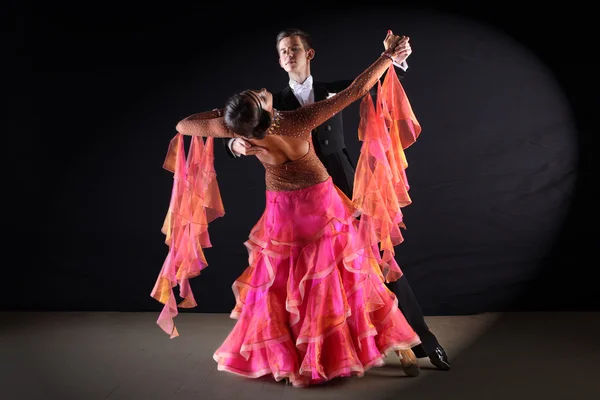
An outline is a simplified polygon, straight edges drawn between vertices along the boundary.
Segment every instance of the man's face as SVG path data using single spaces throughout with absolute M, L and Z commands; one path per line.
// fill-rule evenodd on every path
M 283 39 L 278 43 L 279 61 L 280 65 L 287 73 L 301 71 L 308 67 L 310 61 L 314 56 L 314 50 L 312 49 L 307 51 L 304 46 L 299 36 L 291 36 Z

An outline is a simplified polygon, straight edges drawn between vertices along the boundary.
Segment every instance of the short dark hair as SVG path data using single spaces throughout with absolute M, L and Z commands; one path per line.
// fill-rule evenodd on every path
M 287 37 L 298 36 L 301 40 L 304 46 L 305 50 L 313 49 L 312 41 L 312 37 L 306 32 L 299 29 L 293 28 L 288 28 L 278 33 L 276 41 L 276 49 L 278 53 L 280 48 L 278 48 L 280 41 Z
M 224 108 L 224 121 L 228 128 L 233 132 L 244 137 L 252 139 L 261 139 L 265 137 L 267 130 L 271 124 L 271 117 L 269 113 L 260 107 L 247 91 L 243 91 L 233 95 L 228 99 Z

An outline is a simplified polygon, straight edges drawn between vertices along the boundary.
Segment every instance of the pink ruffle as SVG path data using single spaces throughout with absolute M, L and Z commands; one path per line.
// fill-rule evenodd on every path
M 397 307 L 395 295 L 384 285 L 379 268 L 379 254 L 372 252 L 373 244 L 362 241 L 358 232 L 359 226 L 355 218 L 356 210 L 347 198 L 333 184 L 330 178 L 325 182 L 305 189 L 288 192 L 267 192 L 267 204 L 264 214 L 252 230 L 246 245 L 249 251 L 249 266 L 233 285 L 237 303 L 231 316 L 239 320 L 230 334 L 214 355 L 219 369 L 250 377 L 272 374 L 277 381 L 287 376 L 296 387 L 324 382 L 338 376 L 361 375 L 370 367 L 382 364 L 385 352 L 390 349 L 407 349 L 419 343 L 419 339 Z
M 214 169 L 213 148 L 213 138 L 207 138 L 205 145 L 201 137 L 192 137 L 187 164 L 185 157 L 183 135 L 177 134 L 170 142 L 168 153 L 164 163 L 164 168 L 174 173 L 174 183 L 168 212 L 163 224 L 162 231 L 166 236 L 165 242 L 169 247 L 169 251 L 151 294 L 152 297 L 165 305 L 156 323 L 172 338 L 179 336 L 173 319 L 178 313 L 178 308 L 192 308 L 197 305 L 188 280 L 197 276 L 208 264 L 204 255 L 203 248 L 211 247 L 208 231 L 208 224 L 216 218 L 225 215 Z M 179 284 L 179 294 L 184 300 L 177 305 L 173 289 Z

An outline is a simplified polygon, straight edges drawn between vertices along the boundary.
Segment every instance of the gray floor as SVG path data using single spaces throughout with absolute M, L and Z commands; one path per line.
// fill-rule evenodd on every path
M 335 380 L 325 385 L 306 388 L 287 387 L 270 379 L 247 379 L 216 370 L 212 355 L 235 322 L 223 314 L 184 313 L 175 318 L 181 336 L 171 340 L 155 324 L 158 313 L 113 313 L 107 312 L 33 313 L 2 312 L 0 316 L 0 400 L 24 400 L 37 399 L 62 400 L 125 399 L 129 400 L 240 399 L 369 399 L 512 399 L 600 399 L 600 313 L 532 313 L 486 314 L 470 316 L 427 317 L 427 321 L 449 353 L 453 366 L 450 372 L 435 371 L 427 359 L 421 359 L 421 376 L 414 378 L 405 377 L 394 354 L 389 354 L 387 366 L 368 371 L 365 377 Z

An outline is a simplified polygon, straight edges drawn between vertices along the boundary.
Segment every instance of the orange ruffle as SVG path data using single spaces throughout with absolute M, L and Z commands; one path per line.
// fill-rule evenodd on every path
M 216 218 L 224 215 L 224 209 L 216 179 L 213 152 L 213 138 L 207 138 L 205 144 L 201 137 L 192 137 L 187 162 L 184 151 L 184 140 L 182 134 L 177 134 L 171 141 L 163 167 L 174 173 L 174 182 L 169 208 L 161 230 L 166 236 L 165 242 L 170 248 L 151 294 L 152 297 L 165 305 L 156 323 L 172 338 L 179 336 L 173 320 L 178 313 L 177 307 L 192 308 L 197 305 L 188 280 L 197 276 L 208 265 L 202 248 L 211 247 L 208 231 L 208 224 Z M 179 293 L 184 300 L 177 306 L 173 289 L 178 284 L 180 288 Z
M 360 104 L 360 121 L 358 133 L 359 139 L 363 141 L 354 179 L 353 201 L 361 212 L 361 222 L 364 232 L 368 232 L 376 238 L 382 252 L 382 272 L 387 282 L 397 280 L 403 275 L 394 257 L 394 247 L 404 241 L 400 228 L 405 228 L 401 208 L 411 204 L 411 199 L 408 193 L 409 187 L 406 171 L 408 164 L 404 150 L 415 142 L 421 131 L 421 127 L 417 120 L 393 67 L 390 67 L 382 85 L 378 83 L 376 106 L 368 93 Z

